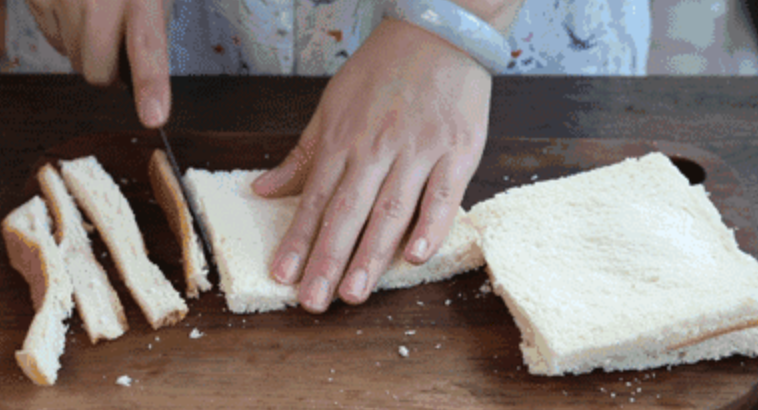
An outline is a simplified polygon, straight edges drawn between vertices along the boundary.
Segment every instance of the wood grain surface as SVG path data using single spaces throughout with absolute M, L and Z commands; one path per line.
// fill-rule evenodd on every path
M 699 409 L 704 408 L 751 408 L 754 404 L 758 359 L 736 358 L 640 372 L 594 372 L 588 375 L 553 378 L 528 375 L 518 347 L 520 336 L 503 302 L 491 293 L 480 290 L 487 277 L 481 269 L 445 282 L 376 294 L 365 304 L 356 308 L 338 302 L 326 313 L 315 317 L 298 308 L 268 314 L 234 315 L 225 311 L 224 301 L 217 289 L 188 302 L 191 313 L 178 325 L 153 332 L 119 280 L 101 241 L 93 235 L 94 246 L 125 306 L 131 330 L 120 339 L 91 346 L 77 316 L 72 318 L 58 383 L 48 388 L 34 386 L 16 366 L 12 353 L 21 346 L 33 314 L 27 287 L 20 275 L 9 267 L 7 259 L 0 260 L 0 398 L 1 409 L 84 409 L 123 408 L 168 409 L 207 408 L 385 408 L 466 409 L 535 408 L 558 409 L 617 408 Z M 463 202 L 466 208 L 509 187 L 560 177 L 656 150 L 669 154 L 694 182 L 702 180 L 729 227 L 735 227 L 741 247 L 756 257 L 758 248 L 750 207 L 737 178 L 719 157 L 688 144 L 651 141 L 574 139 L 500 139 L 488 148 Z M 119 184 L 132 205 L 144 235 L 151 259 L 158 264 L 177 289 L 184 289 L 179 248 L 159 207 L 154 203 L 147 178 L 147 161 L 153 149 L 160 146 L 156 132 L 132 132 L 87 135 L 47 150 L 33 168 L 62 159 L 95 154 Z M 253 134 L 173 131 L 169 133 L 180 165 L 214 169 L 269 168 L 278 163 L 297 141 L 294 135 Z M 15 207 L 38 192 L 31 173 Z M 116 386 L 115 379 L 126 374 L 134 380 L 131 387 Z M 206 334 L 197 340 L 188 337 L 194 327 Z M 406 359 L 397 354 L 401 345 L 411 352 Z

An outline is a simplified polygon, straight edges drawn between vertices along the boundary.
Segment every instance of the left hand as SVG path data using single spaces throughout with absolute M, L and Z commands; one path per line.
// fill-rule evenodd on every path
M 393 259 L 419 205 L 420 211 L 403 256 L 412 263 L 423 263 L 435 253 L 447 235 L 468 184 L 479 163 L 486 140 L 492 80 L 489 73 L 464 53 L 435 35 L 404 22 L 385 19 L 356 53 L 330 81 L 315 113 L 295 148 L 281 164 L 255 181 L 253 190 L 260 195 L 278 197 L 302 193 L 300 206 L 273 259 L 272 274 L 279 283 L 292 284 L 302 277 L 298 300 L 307 311 L 317 314 L 326 311 L 337 290 L 346 303 L 357 304 L 366 300 Z

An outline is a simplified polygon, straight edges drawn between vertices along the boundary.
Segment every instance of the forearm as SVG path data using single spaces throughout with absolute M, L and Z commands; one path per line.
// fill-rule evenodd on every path
M 475 14 L 487 22 L 497 30 L 502 33 L 508 32 L 513 22 L 516 18 L 525 0 L 450 0 L 462 7 Z

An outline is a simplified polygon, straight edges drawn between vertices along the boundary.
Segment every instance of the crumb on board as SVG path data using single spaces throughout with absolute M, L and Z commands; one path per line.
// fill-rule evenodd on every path
M 437 344 L 435 347 L 435 349 L 441 349 L 442 345 L 441 344 Z
M 407 358 L 409 355 L 409 351 L 407 347 L 402 345 L 398 347 L 398 352 L 402 357 Z
M 360 329 L 356 331 L 357 336 L 358 335 L 362 335 L 362 329 L 361 331 Z
M 509 176 L 505 175 L 507 176 L 503 176 L 503 179 L 504 181 L 508 181 L 509 180 Z
M 407 330 L 406 332 L 405 330 L 405 335 L 410 336 L 410 335 L 414 335 L 416 334 L 416 330 Z
M 538 179 L 538 175 L 536 174 L 532 176 L 531 179 L 533 181 L 537 180 Z
M 136 137 L 134 138 L 132 138 L 131 141 L 132 144 L 136 144 L 138 140 Z
M 123 375 L 119 377 L 118 377 L 116 381 L 116 384 L 121 386 L 130 387 L 132 382 L 132 379 L 127 375 Z
M 447 299 L 446 301 L 445 299 L 445 305 L 448 306 L 452 303 L 451 299 Z
M 160 337 L 158 336 L 156 336 L 155 339 L 155 341 L 160 341 Z
M 151 350 L 152 348 L 152 344 L 149 343 L 148 346 L 148 350 Z
M 193 328 L 189 335 L 189 338 L 192 339 L 198 339 L 204 336 L 205 334 L 197 329 L 198 328 Z

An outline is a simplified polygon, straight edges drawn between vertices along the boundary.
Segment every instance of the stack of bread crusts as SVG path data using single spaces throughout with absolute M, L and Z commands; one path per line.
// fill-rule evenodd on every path
M 600 367 L 606 371 L 635 370 L 737 355 L 758 356 L 758 261 L 741 250 L 701 185 L 692 186 L 664 154 L 654 153 L 579 174 L 514 188 L 475 205 L 469 213 L 460 209 L 450 233 L 437 253 L 425 265 L 411 265 L 398 253 L 375 290 L 404 288 L 444 279 L 485 266 L 496 293 L 503 298 L 522 335 L 521 351 L 531 374 L 551 376 L 586 373 Z M 3 235 L 12 266 L 27 279 L 35 314 L 22 348 L 16 352 L 16 361 L 30 379 L 41 386 L 55 384 L 65 346 L 66 321 L 76 307 L 91 342 L 116 339 L 129 330 L 124 309 L 103 268 L 93 254 L 88 233 L 93 230 L 80 213 L 80 207 L 107 246 L 122 281 L 154 330 L 181 321 L 189 311 L 184 299 L 149 257 L 132 208 L 116 183 L 94 156 L 59 162 L 60 171 L 48 163 L 36 175 L 42 192 L 9 214 L 3 221 Z M 187 206 L 191 200 L 209 237 L 221 288 L 230 311 L 236 314 L 271 311 L 297 305 L 297 286 L 280 285 L 270 277 L 268 267 L 278 244 L 293 219 L 300 197 L 265 199 L 254 194 L 250 186 L 261 170 L 210 171 L 190 168 L 182 178 L 190 197 L 185 198 L 163 152 L 155 151 L 150 162 L 149 173 L 153 192 L 181 246 L 187 297 L 195 298 L 212 288 L 205 258 Z

